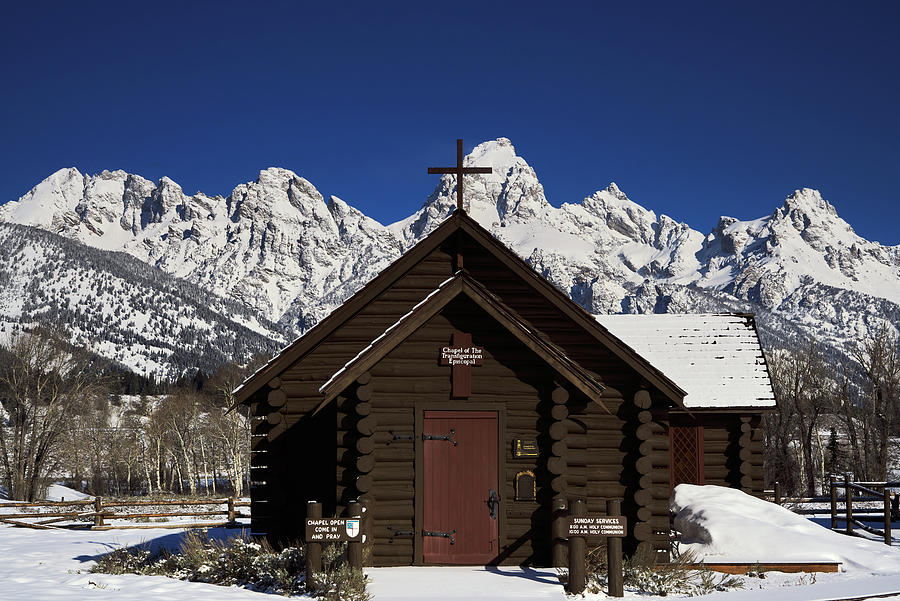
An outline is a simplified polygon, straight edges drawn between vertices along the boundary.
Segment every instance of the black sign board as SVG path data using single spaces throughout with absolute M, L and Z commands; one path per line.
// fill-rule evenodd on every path
M 626 517 L 622 516 L 569 516 L 568 523 L 567 535 L 571 537 L 573 536 L 584 537 L 626 537 L 627 524 Z
M 539 453 L 537 442 L 535 439 L 525 439 L 515 438 L 513 446 L 513 456 L 516 458 L 529 458 L 538 457 Z
M 306 542 L 332 542 L 357 541 L 361 539 L 361 518 L 308 518 L 306 521 Z

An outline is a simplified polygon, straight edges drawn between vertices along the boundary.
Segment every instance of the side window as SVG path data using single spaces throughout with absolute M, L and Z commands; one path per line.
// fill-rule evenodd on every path
M 678 426 L 672 425 L 670 429 L 670 458 L 671 484 L 672 488 L 681 483 L 698 484 L 704 484 L 703 467 L 703 426 Z

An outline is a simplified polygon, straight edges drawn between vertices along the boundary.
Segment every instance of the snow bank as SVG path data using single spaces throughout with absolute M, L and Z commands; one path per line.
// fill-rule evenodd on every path
M 693 550 L 700 559 L 709 562 L 757 562 L 766 563 L 789 562 L 842 562 L 842 569 L 865 571 L 875 574 L 900 574 L 900 549 L 882 544 L 837 533 L 816 524 L 782 507 L 730 488 L 681 484 L 675 488 L 671 503 L 672 510 L 676 512 L 675 527 L 682 535 L 681 550 Z

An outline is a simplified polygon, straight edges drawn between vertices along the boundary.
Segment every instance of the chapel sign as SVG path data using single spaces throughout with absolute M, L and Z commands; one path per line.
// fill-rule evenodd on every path
M 482 347 L 472 346 L 465 347 L 461 346 L 444 346 L 441 350 L 441 365 L 459 366 L 480 366 L 483 362 L 483 351 Z
M 568 521 L 567 536 L 572 537 L 626 537 L 627 522 L 625 516 L 569 516 Z
M 452 367 L 452 398 L 467 398 L 471 395 L 472 367 L 482 366 L 484 357 L 484 348 L 472 344 L 472 337 L 471 333 L 453 332 L 451 345 L 442 346 L 439 350 L 440 365 Z
M 359 536 L 361 529 L 360 525 L 361 521 L 360 518 L 308 518 L 306 521 L 306 538 L 307 542 L 334 542 L 355 541 L 359 540 Z

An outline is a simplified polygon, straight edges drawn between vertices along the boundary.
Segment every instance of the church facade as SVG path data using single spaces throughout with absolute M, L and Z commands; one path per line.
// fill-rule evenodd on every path
M 604 514 L 607 499 L 620 499 L 629 523 L 625 551 L 648 550 L 667 558 L 670 532 L 669 496 L 679 482 L 721 484 L 761 495 L 763 487 L 761 415 L 775 404 L 752 315 L 592 317 L 460 210 L 331 314 L 248 379 L 235 392 L 237 402 L 248 405 L 252 416 L 251 470 L 252 530 L 278 541 L 302 538 L 307 501 L 322 502 L 324 515 L 341 515 L 350 501 L 360 499 L 366 506 L 365 530 L 371 565 L 468 564 L 558 565 L 566 549 L 559 530 L 562 506 L 574 499 L 584 500 L 589 514 Z

